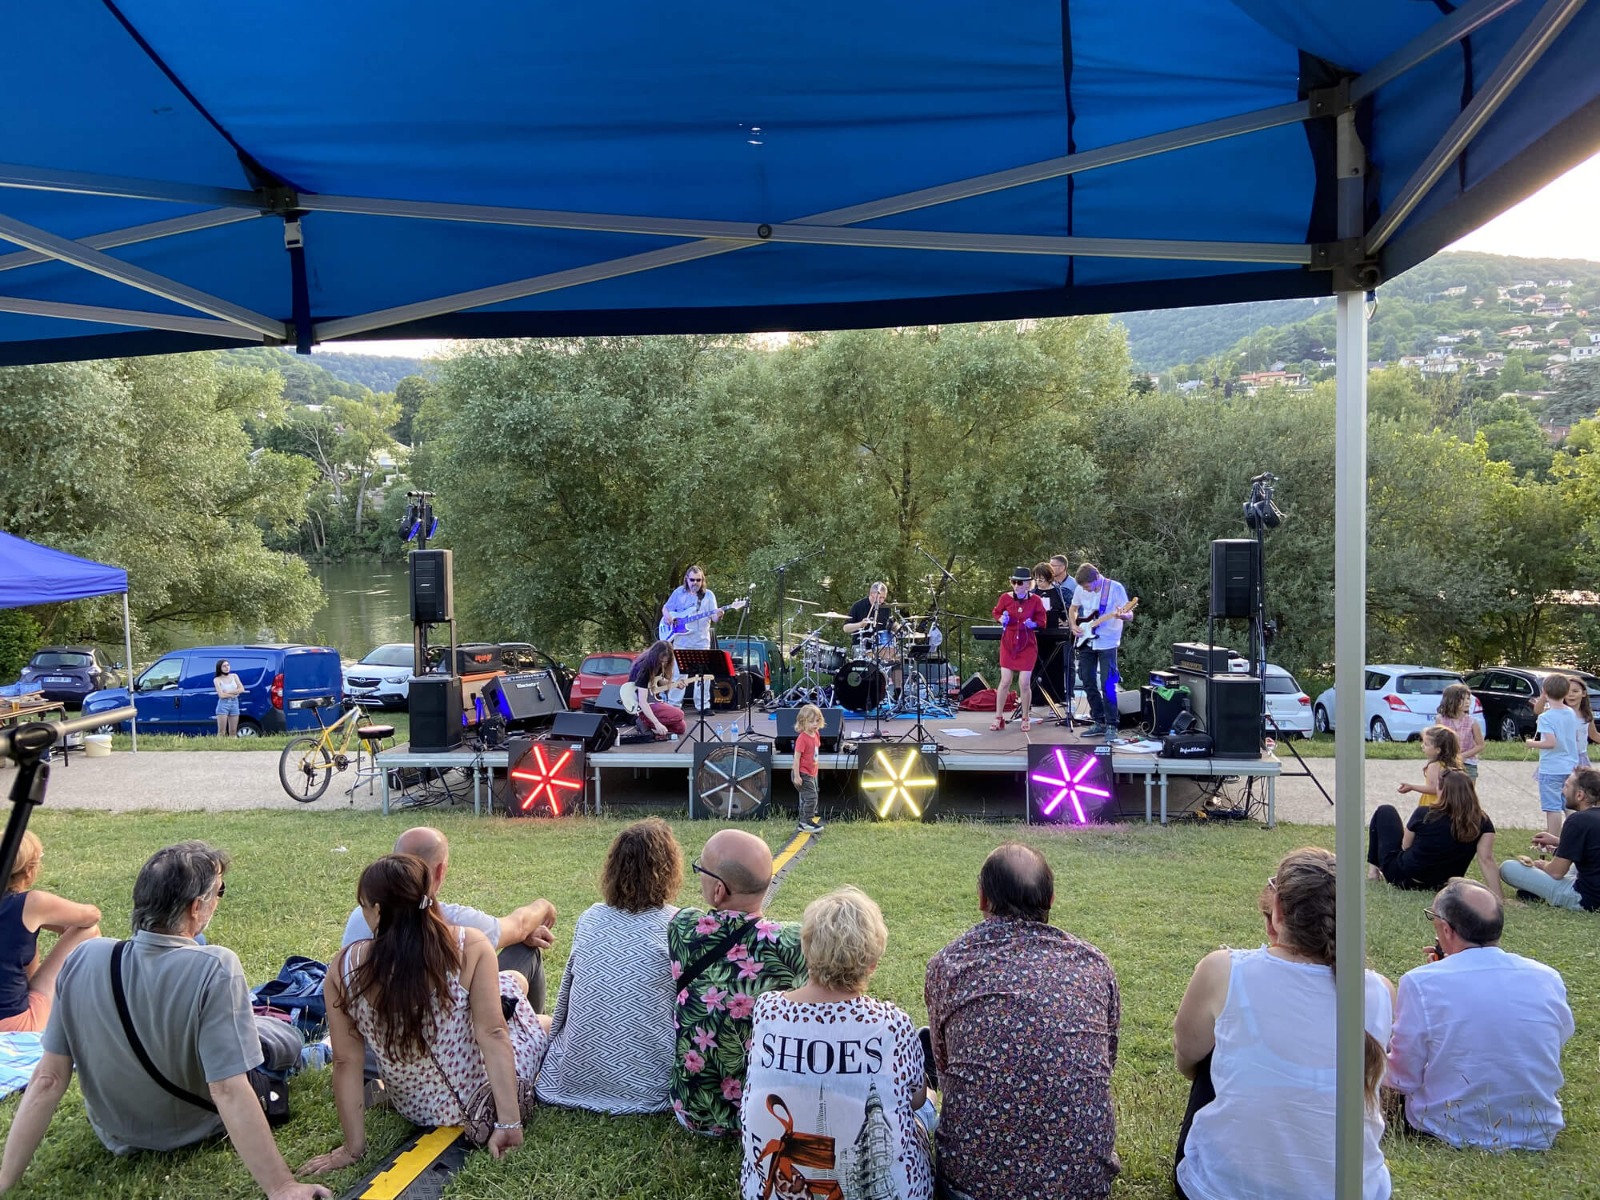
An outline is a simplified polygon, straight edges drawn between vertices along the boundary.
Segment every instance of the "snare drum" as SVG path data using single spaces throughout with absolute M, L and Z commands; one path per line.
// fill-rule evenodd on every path
M 855 712 L 866 712 L 877 707 L 884 699 L 886 692 L 886 680 L 876 663 L 868 659 L 858 658 L 844 665 L 834 677 L 834 703 Z

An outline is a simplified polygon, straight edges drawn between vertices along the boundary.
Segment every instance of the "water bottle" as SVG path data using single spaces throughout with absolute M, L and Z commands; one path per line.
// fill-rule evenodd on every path
M 736 719 L 731 726 L 731 740 L 737 741 L 740 735 L 740 724 Z

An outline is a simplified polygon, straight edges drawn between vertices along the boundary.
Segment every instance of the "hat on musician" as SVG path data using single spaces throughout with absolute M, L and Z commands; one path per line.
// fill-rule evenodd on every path
M 1032 574 L 1026 567 L 1018 565 L 1014 570 L 1010 578 L 1012 582 L 1026 582 L 1032 579 Z

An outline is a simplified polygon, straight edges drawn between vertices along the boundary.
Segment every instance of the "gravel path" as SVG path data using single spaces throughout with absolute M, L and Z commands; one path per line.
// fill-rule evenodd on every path
M 344 792 L 351 774 L 336 775 L 325 797 L 310 805 L 297 804 L 283 792 L 277 776 L 277 754 L 259 751 L 119 753 L 95 760 L 75 754 L 68 766 L 57 766 L 51 776 L 46 803 L 53 807 L 106 811 L 167 810 L 223 811 L 271 808 L 293 811 L 378 810 L 381 788 L 360 788 L 352 798 Z M 1505 827 L 1542 828 L 1532 763 L 1486 762 L 1480 766 L 1479 790 L 1485 809 L 1496 823 Z M 1412 807 L 1411 797 L 1396 794 L 1402 780 L 1420 781 L 1420 762 L 1383 760 L 1366 763 L 1365 819 L 1379 803 L 1394 803 L 1405 816 Z M 1332 825 L 1334 812 L 1309 778 L 1284 777 L 1278 783 L 1277 810 L 1280 822 Z M 604 786 L 607 802 L 625 802 L 628 773 L 609 772 Z M 1334 760 L 1313 758 L 1305 761 L 1329 793 L 1334 793 Z M 9 786 L 9 767 L 0 771 L 0 786 Z M 1292 758 L 1285 763 L 1287 771 L 1300 769 Z

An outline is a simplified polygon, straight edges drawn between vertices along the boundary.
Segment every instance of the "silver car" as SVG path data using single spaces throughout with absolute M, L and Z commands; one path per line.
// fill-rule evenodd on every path
M 1408 741 L 1420 737 L 1421 732 L 1436 722 L 1437 709 L 1443 692 L 1450 684 L 1464 682 L 1461 675 L 1446 668 L 1415 665 L 1378 664 L 1365 667 L 1364 708 L 1363 724 L 1366 739 L 1374 741 Z M 1312 707 L 1317 732 L 1332 732 L 1334 728 L 1334 688 L 1329 688 L 1317 697 Z M 1473 711 L 1481 714 L 1481 705 L 1474 700 Z

